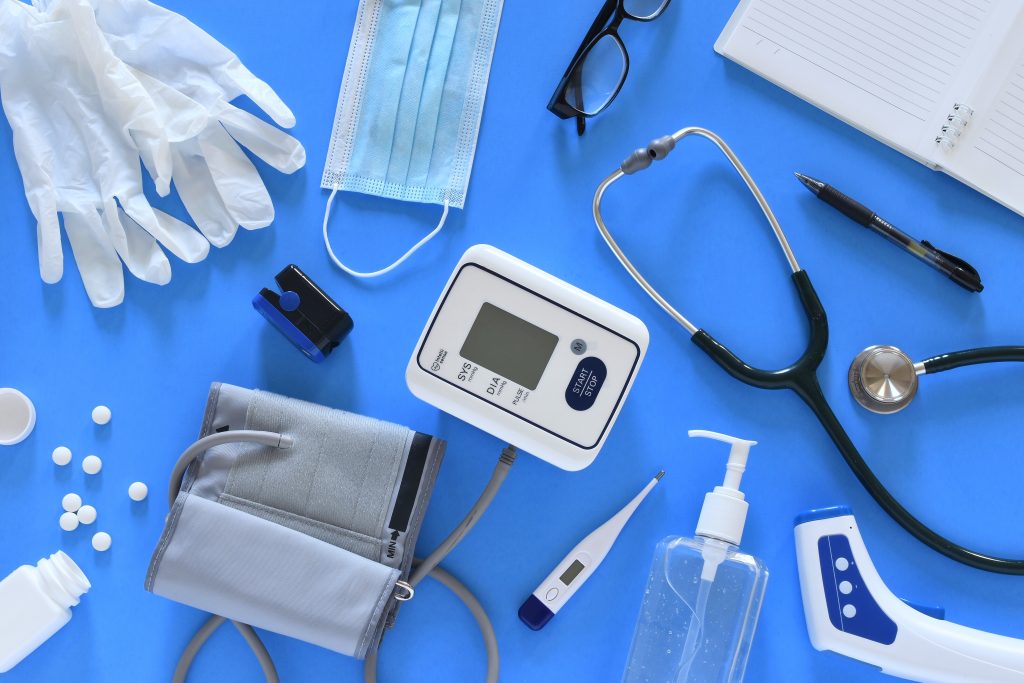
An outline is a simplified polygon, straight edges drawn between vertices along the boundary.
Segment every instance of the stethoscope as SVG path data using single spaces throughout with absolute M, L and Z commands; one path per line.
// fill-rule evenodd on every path
M 874 474 L 853 443 L 823 394 L 816 374 L 827 349 L 829 332 L 826 314 L 806 272 L 800 266 L 773 212 L 753 179 L 735 154 L 721 138 L 706 128 L 688 127 L 658 139 L 632 153 L 615 172 L 602 181 L 596 191 L 593 202 L 594 219 L 602 236 L 617 258 L 633 278 L 671 317 L 691 334 L 691 340 L 734 378 L 753 386 L 765 389 L 788 389 L 796 393 L 812 410 L 861 484 L 891 517 L 920 541 L 948 557 L 970 566 L 990 571 L 1011 574 L 1024 574 L 1024 560 L 1003 559 L 965 548 L 934 531 L 905 509 Z M 627 257 L 610 234 L 601 213 L 601 202 L 608 188 L 623 177 L 643 170 L 669 154 L 678 142 L 689 135 L 697 135 L 712 141 L 728 159 L 754 196 L 772 228 L 792 271 L 792 278 L 810 326 L 809 340 L 805 352 L 796 362 L 786 368 L 770 371 L 749 366 L 703 329 L 697 328 L 656 291 Z M 905 406 L 915 395 L 919 376 L 977 363 L 1004 361 L 1024 361 L 1024 346 L 991 347 L 946 354 L 916 363 L 896 347 L 880 346 L 867 349 L 856 358 L 850 370 L 849 382 L 856 398 L 862 405 L 877 412 L 894 412 Z

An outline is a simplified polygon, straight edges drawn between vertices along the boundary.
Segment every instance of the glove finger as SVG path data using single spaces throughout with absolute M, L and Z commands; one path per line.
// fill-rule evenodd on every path
M 133 275 L 141 280 L 160 285 L 168 284 L 171 277 L 170 263 L 153 238 L 142 230 L 118 208 L 112 199 L 104 203 L 103 219 L 107 234 L 117 253 Z
M 258 78 L 235 57 L 223 67 L 224 75 L 229 79 L 262 110 L 280 126 L 284 128 L 292 128 L 296 122 L 294 114 L 266 82 Z
M 188 263 L 196 263 L 205 259 L 208 254 L 210 245 L 204 237 L 189 226 L 161 211 L 153 209 L 141 195 L 128 198 L 118 198 L 127 215 L 177 257 Z
M 69 17 L 74 28 L 74 36 L 78 40 L 82 56 L 92 73 L 99 97 L 103 100 L 104 113 L 112 119 L 111 124 L 121 128 L 125 137 L 130 139 L 154 181 L 159 194 L 164 197 L 169 193 L 171 168 L 169 142 L 155 104 L 146 90 L 127 65 L 116 56 L 98 25 L 92 6 L 84 0 L 73 0 L 61 4 L 57 9 Z
M 99 215 L 94 212 L 84 214 L 64 213 L 64 223 L 76 262 L 89 298 L 93 305 L 98 308 L 110 308 L 120 304 L 124 297 L 124 281 L 121 263 L 116 252 L 106 235 Z
M 238 222 L 230 215 L 221 198 L 197 142 L 191 140 L 183 143 L 175 144 L 172 148 L 174 183 L 185 207 L 195 223 L 210 242 L 217 247 L 225 247 L 233 240 L 238 228 Z
M 248 230 L 263 228 L 271 224 L 274 218 L 274 207 L 269 194 L 255 166 L 229 134 L 220 125 L 213 125 L 197 140 L 217 191 L 227 210 L 237 224 Z
M 59 221 L 55 197 L 51 188 L 44 188 L 27 194 L 31 210 L 37 221 L 37 232 L 39 267 L 41 279 L 48 284 L 53 284 L 61 280 L 63 273 L 63 252 Z
M 219 120 L 235 140 L 258 157 L 282 173 L 291 174 L 304 166 L 306 162 L 306 153 L 303 146 L 298 140 L 251 114 L 235 107 L 229 105 L 219 114 Z

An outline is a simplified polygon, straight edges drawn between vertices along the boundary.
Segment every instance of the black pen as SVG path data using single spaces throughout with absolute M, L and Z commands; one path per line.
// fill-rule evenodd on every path
M 937 249 L 927 241 L 917 241 L 894 226 L 863 205 L 831 186 L 801 173 L 795 173 L 797 179 L 816 196 L 851 219 L 881 235 L 947 276 L 959 285 L 972 292 L 981 292 L 983 288 L 978 272 L 964 260 Z

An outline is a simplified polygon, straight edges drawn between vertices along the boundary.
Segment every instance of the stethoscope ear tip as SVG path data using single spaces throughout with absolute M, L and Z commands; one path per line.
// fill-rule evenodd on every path
M 857 355 L 851 364 L 848 375 L 849 388 L 856 401 L 866 409 L 879 414 L 890 414 L 903 410 L 913 399 L 918 389 L 918 377 L 914 362 L 905 353 L 895 346 L 885 345 L 870 346 Z

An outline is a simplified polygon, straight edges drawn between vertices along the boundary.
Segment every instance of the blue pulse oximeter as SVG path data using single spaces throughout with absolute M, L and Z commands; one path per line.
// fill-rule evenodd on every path
M 253 307 L 311 360 L 318 363 L 323 361 L 353 329 L 354 325 L 352 318 L 293 263 L 280 272 L 275 278 L 281 293 L 265 288 L 252 300 Z

